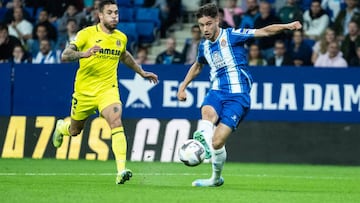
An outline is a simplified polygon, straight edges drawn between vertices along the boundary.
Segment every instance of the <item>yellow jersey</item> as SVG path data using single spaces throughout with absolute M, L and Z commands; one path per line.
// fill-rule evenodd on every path
M 74 41 L 69 42 L 77 47 L 78 51 L 85 52 L 90 48 L 96 45 L 100 46 L 102 50 L 87 58 L 81 58 L 79 61 L 79 68 L 77 71 L 75 81 L 74 90 L 84 95 L 94 96 L 107 89 L 118 86 L 117 75 L 117 70 L 120 57 L 125 53 L 126 49 L 127 38 L 125 34 L 116 29 L 110 34 L 105 33 L 101 28 L 100 24 L 92 26 L 90 26 L 79 31 Z

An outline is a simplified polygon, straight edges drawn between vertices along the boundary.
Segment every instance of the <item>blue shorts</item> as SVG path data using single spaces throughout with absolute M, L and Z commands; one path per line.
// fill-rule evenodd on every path
M 209 105 L 213 107 L 217 113 L 219 117 L 218 123 L 220 122 L 226 125 L 235 130 L 239 124 L 245 117 L 250 109 L 250 95 L 247 93 L 231 93 L 215 90 L 210 90 L 207 94 L 202 105 L 202 106 Z

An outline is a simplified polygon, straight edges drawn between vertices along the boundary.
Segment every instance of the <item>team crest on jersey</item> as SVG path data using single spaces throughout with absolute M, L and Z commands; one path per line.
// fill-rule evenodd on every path
M 116 44 L 119 48 L 121 45 L 121 44 L 120 40 L 118 40 L 117 39 Z
M 222 47 L 225 47 L 227 45 L 227 41 L 223 38 L 221 41 L 221 43 L 220 43 Z

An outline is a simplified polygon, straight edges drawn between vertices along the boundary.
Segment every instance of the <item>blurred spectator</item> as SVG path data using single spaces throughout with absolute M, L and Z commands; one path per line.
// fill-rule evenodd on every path
M 291 56 L 294 65 L 297 66 L 308 66 L 312 65 L 311 60 L 312 53 L 312 49 L 308 44 L 303 41 L 303 32 L 300 30 L 295 30 L 293 33 L 293 39 L 288 50 L 289 50 L 289 56 Z
M 257 0 L 246 0 L 247 7 L 247 11 L 243 14 L 241 18 L 241 22 L 239 26 L 237 27 L 242 28 L 247 28 L 251 29 L 255 27 L 254 26 L 255 19 L 259 17 L 260 16 L 258 2 L 257 4 Z
M 69 44 L 69 43 L 75 39 L 77 32 L 79 29 L 78 25 L 77 24 L 75 19 L 72 19 L 70 18 L 67 23 L 67 31 L 65 35 L 62 35 L 60 36 L 56 47 L 57 47 L 58 50 L 64 50 Z
M 93 7 L 95 3 L 94 4 L 94 0 L 83 0 L 84 11 L 85 10 L 92 10 L 92 6 Z
M 237 5 L 237 0 L 226 0 L 226 6 L 222 9 L 224 9 L 224 21 L 226 21 L 230 26 L 235 28 L 236 26 L 240 24 L 241 16 L 243 12 L 243 10 L 239 7 Z
M 153 64 L 148 58 L 148 49 L 145 47 L 142 47 L 138 48 L 135 60 L 138 64 Z
M 328 44 L 327 52 L 324 54 L 319 56 L 316 61 L 314 65 L 314 67 L 321 67 L 328 68 L 326 67 L 343 68 L 348 66 L 348 65 L 346 61 L 342 56 L 341 52 L 340 51 L 339 43 L 335 41 L 336 42 L 330 42 L 329 46 Z
M 0 62 L 7 62 L 11 59 L 13 50 L 16 45 L 21 45 L 21 44 L 20 40 L 13 36 L 10 36 L 8 32 L 8 28 L 6 24 L 4 23 L 0 23 Z
M 331 28 L 328 27 L 325 31 L 320 38 L 321 39 L 317 41 L 313 47 L 312 58 L 311 60 L 313 64 L 314 64 L 319 55 L 325 54 L 327 50 L 327 48 L 330 42 L 333 42 L 337 40 L 336 38 L 335 31 Z
M 48 38 L 54 41 L 55 43 L 57 40 L 57 29 L 49 20 L 49 16 L 48 11 L 44 10 L 40 11 L 38 16 L 37 23 L 34 27 L 32 35 L 35 36 L 36 34 L 37 26 L 42 25 L 44 25 L 46 28 L 48 34 Z
M 23 12 L 21 8 L 15 8 L 14 11 L 14 21 L 12 21 L 8 28 L 9 28 L 9 35 L 11 35 L 16 37 L 23 43 L 21 44 L 25 44 L 26 40 L 30 39 L 32 36 L 33 25 L 30 22 L 23 18 Z
M 360 11 L 357 5 L 359 1 L 357 0 L 345 0 L 346 5 L 346 9 L 341 10 L 335 19 L 334 25 L 333 26 L 337 36 L 338 36 L 340 40 L 343 40 L 343 38 L 347 33 L 348 35 L 348 25 L 350 21 L 360 22 Z
M 261 1 L 259 5 L 260 16 L 255 20 L 254 24 L 254 28 L 262 28 L 269 25 L 279 23 L 281 23 L 280 19 L 277 16 L 276 17 L 272 11 L 271 5 L 269 2 L 265 1 Z M 274 42 L 284 37 L 282 34 L 278 34 L 269 37 L 257 39 L 257 43 L 259 46 L 263 56 L 267 60 L 274 55 Z
M 257 44 L 251 44 L 249 48 L 248 61 L 248 65 L 251 66 L 265 66 L 267 65 L 267 61 L 262 57 L 259 47 Z
M 16 64 L 25 63 L 29 63 L 31 62 L 31 58 L 27 52 L 26 52 L 21 44 L 19 44 L 14 47 L 12 54 L 11 62 Z
M 182 5 L 181 0 L 157 0 L 155 3 L 154 7 L 158 7 L 160 9 L 161 19 L 161 23 L 160 32 L 161 38 L 166 38 L 166 35 L 168 30 L 173 24 L 177 22 L 178 18 L 181 17 L 182 13 L 181 14 L 182 9 Z
M 317 41 L 328 26 L 330 22 L 329 16 L 327 14 L 321 7 L 321 1 L 319 0 L 312 0 L 310 9 L 305 11 L 303 15 L 303 19 L 304 21 L 303 23 L 304 33 L 306 37 Z
M 297 0 L 287 0 L 286 3 L 287 1 L 286 5 L 279 9 L 278 15 L 282 23 L 289 23 L 294 21 L 298 21 L 303 22 L 303 15 L 302 11 L 298 5 L 297 2 Z
M 219 18 L 219 27 L 223 28 L 224 29 L 232 27 L 224 20 L 224 12 L 223 8 L 219 8 L 218 12 Z
M 201 38 L 201 31 L 199 25 L 193 25 L 191 29 L 191 34 L 192 38 L 190 38 L 186 39 L 184 47 L 182 52 L 183 58 L 185 64 L 193 64 L 196 60 L 198 48 Z
M 23 14 L 23 18 L 30 22 L 34 21 L 33 20 L 31 16 L 33 14 L 28 13 L 24 8 L 22 1 L 23 0 L 13 0 L 12 2 L 12 6 L 7 10 L 2 21 L 8 24 L 14 21 L 14 9 L 19 8 L 21 9 Z
M 33 57 L 39 52 L 40 45 L 40 41 L 42 40 L 49 39 L 51 46 L 52 47 L 54 47 L 56 43 L 52 40 L 50 40 L 48 36 L 48 32 L 46 26 L 41 24 L 36 27 L 35 34 L 31 40 L 30 38 L 27 42 L 27 44 L 28 50 Z
M 183 64 L 182 54 L 180 52 L 176 51 L 176 41 L 174 38 L 170 37 L 166 39 L 166 50 L 159 54 L 156 58 L 155 64 Z
M 86 7 L 85 14 L 85 16 L 80 24 L 80 28 L 82 28 L 93 25 L 97 24 L 99 21 L 98 10 L 100 2 L 100 0 L 94 0 L 93 2 L 93 6 L 89 7 Z
M 297 0 L 286 0 L 286 5 L 285 5 L 279 9 L 278 16 L 279 17 L 282 23 L 289 23 L 294 21 L 298 21 L 303 22 L 303 15 L 302 11 L 298 5 L 297 2 Z M 286 38 L 286 41 L 291 41 L 293 33 L 293 31 L 287 30 L 283 32 Z
M 290 56 L 287 53 L 285 42 L 281 40 L 277 40 L 275 43 L 274 48 L 274 56 L 269 59 L 268 61 L 268 65 L 280 67 L 281 66 L 294 65 L 292 61 Z
M 356 56 L 354 57 L 350 60 L 350 64 L 348 65 L 355 67 L 360 67 L 360 45 L 358 45 L 356 49 Z
M 39 52 L 37 53 L 35 59 L 34 57 L 32 63 L 35 64 L 50 64 L 59 63 L 59 60 L 55 51 L 53 51 L 49 40 L 48 39 L 44 39 L 40 41 L 40 43 Z
M 48 11 L 49 13 L 50 18 L 50 22 L 54 22 L 61 18 L 68 7 L 69 4 L 75 5 L 77 9 L 77 10 L 82 11 L 83 7 L 83 0 L 55 0 L 57 1 L 49 0 L 45 0 L 43 4 L 44 9 Z
M 79 11 L 75 5 L 73 4 L 69 4 L 64 14 L 58 21 L 58 29 L 59 35 L 65 35 L 67 30 L 66 29 L 67 23 L 70 18 L 72 18 L 76 20 L 77 25 L 81 25 L 80 24 L 83 20 L 85 17 L 84 13 Z
M 358 24 L 354 21 L 350 21 L 348 25 L 348 33 L 345 37 L 341 44 L 341 50 L 343 54 L 343 56 L 346 60 L 349 64 L 350 62 L 350 60 L 356 56 L 356 47 L 360 45 L 360 33 Z
M 331 22 L 334 22 L 342 7 L 342 2 L 343 4 L 344 0 L 322 0 L 321 5 L 323 9 L 327 12 L 330 18 Z

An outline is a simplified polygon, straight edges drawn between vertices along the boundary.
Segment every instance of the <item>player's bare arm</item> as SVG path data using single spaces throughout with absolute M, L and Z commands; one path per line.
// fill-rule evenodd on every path
M 151 72 L 144 71 L 140 65 L 136 63 L 136 62 L 132 55 L 131 55 L 127 50 L 122 56 L 120 59 L 124 64 L 132 69 L 137 73 L 141 75 L 143 78 L 147 78 L 149 81 L 154 83 L 158 83 L 158 76 L 155 74 Z
M 87 58 L 93 55 L 101 49 L 101 47 L 97 45 L 94 46 L 89 49 L 85 52 L 80 52 L 74 44 L 71 44 L 67 46 L 63 52 L 61 57 L 62 61 L 76 61 L 80 59 L 81 58 Z
M 179 101 L 185 101 L 186 99 L 186 91 L 185 93 L 186 88 L 194 78 L 195 78 L 200 74 L 203 67 L 203 65 L 197 62 L 195 62 L 191 67 L 188 72 L 178 90 L 177 97 Z
M 282 31 L 287 30 L 297 30 L 302 28 L 302 26 L 300 22 L 299 21 L 295 21 L 295 22 L 284 24 L 276 24 L 270 25 L 260 29 L 257 29 L 255 32 L 255 37 L 264 37 L 274 35 Z

